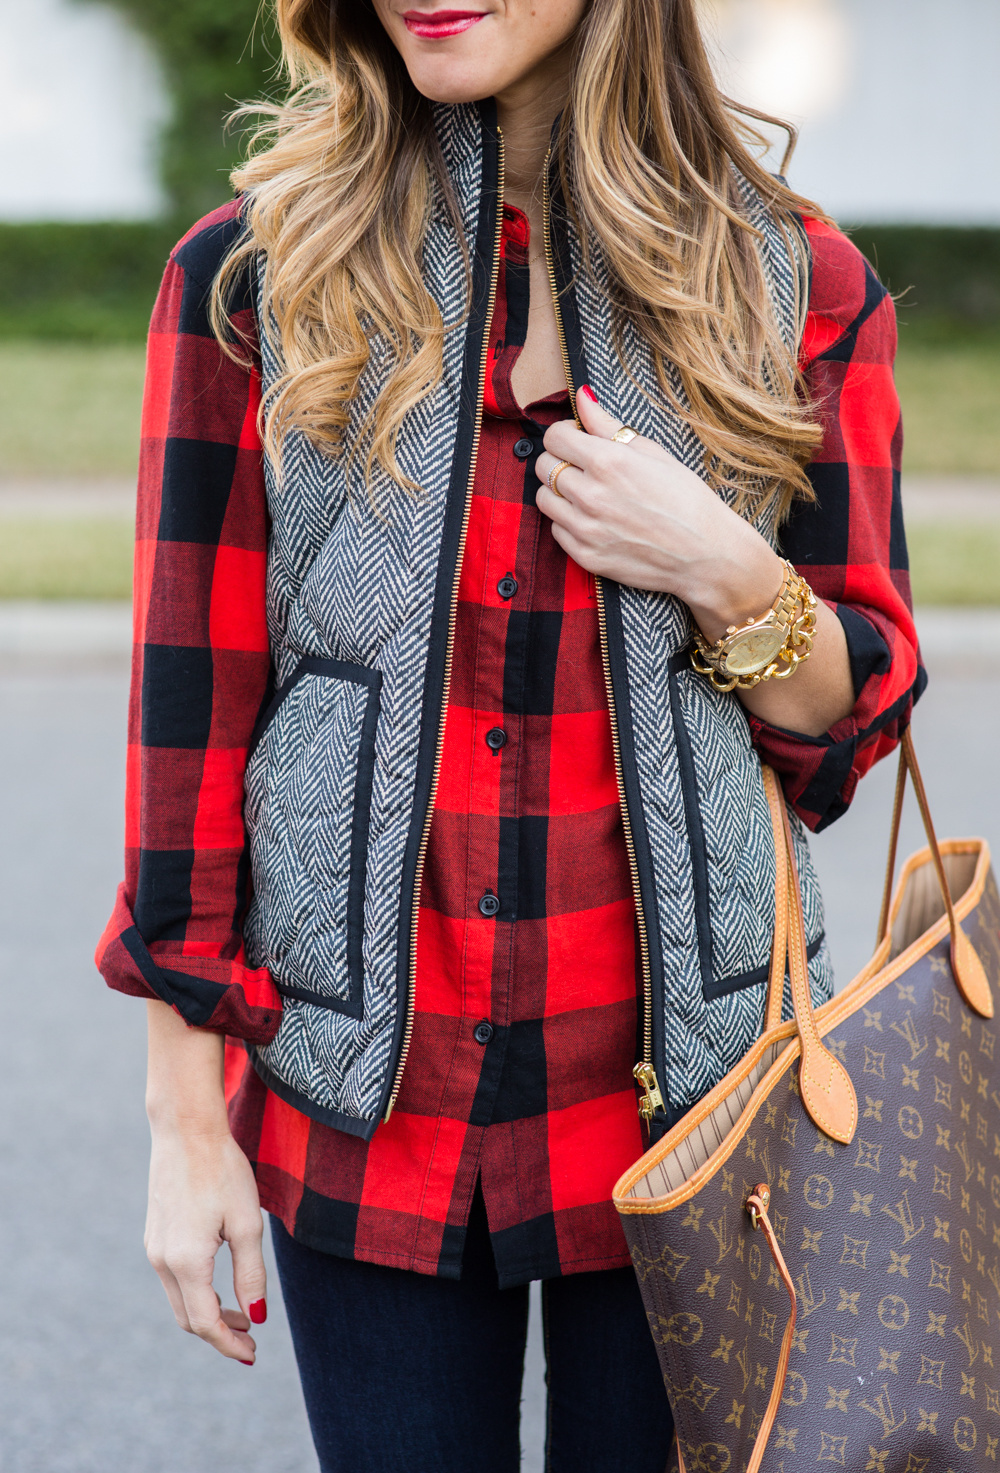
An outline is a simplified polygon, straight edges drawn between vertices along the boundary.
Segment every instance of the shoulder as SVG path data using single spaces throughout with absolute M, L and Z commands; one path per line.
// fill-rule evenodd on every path
M 200 219 L 185 234 L 171 252 L 153 321 L 153 331 L 168 331 L 199 338 L 214 338 L 208 311 L 212 285 L 225 259 L 243 235 L 242 200 L 236 198 Z M 249 343 L 256 339 L 252 276 L 249 264 L 242 269 L 227 291 L 228 314 L 240 338 Z
M 170 259 L 184 270 L 185 275 L 202 286 L 210 286 L 226 256 L 243 233 L 242 200 L 237 198 L 209 213 L 191 227 L 172 250 Z
M 864 341 L 869 353 L 879 357 L 894 355 L 896 336 L 894 308 L 891 297 L 858 247 L 836 226 L 806 215 L 803 220 L 811 251 L 811 265 L 808 311 L 801 351 L 801 362 L 808 363 L 821 356 L 853 356 Z

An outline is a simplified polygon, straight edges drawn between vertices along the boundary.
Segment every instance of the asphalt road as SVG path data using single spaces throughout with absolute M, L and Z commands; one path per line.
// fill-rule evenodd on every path
M 119 879 L 126 681 L 119 661 L 97 668 L 82 653 L 63 669 L 26 664 L 0 674 L 0 1015 L 3 1021 L 0 1124 L 0 1473 L 314 1473 L 315 1466 L 277 1293 L 252 1376 L 177 1330 L 141 1247 L 147 1137 L 143 1112 L 143 1008 L 103 988 L 90 959 Z M 982 833 L 1000 843 L 1000 793 L 995 758 L 1000 701 L 1000 662 L 985 670 L 979 658 L 964 671 L 942 659 L 913 727 L 941 833 Z M 827 894 L 829 926 L 840 983 L 847 982 L 869 955 L 876 919 L 892 773 L 887 763 L 864 783 L 850 815 L 816 841 L 815 852 Z M 526 1369 L 523 1432 L 525 1473 L 541 1473 L 542 1369 L 536 1319 Z M 903 854 L 920 841 L 911 804 Z

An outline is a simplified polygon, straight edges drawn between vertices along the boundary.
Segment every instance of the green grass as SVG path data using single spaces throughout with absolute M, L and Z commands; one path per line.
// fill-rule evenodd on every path
M 955 527 L 936 524 L 921 524 L 909 528 L 908 537 L 914 603 L 929 605 L 1000 605 L 1000 524 L 970 525 Z
M 5 518 L 0 522 L 0 599 L 127 599 L 131 596 L 133 524 L 129 517 L 33 520 Z
M 0 475 L 76 476 L 133 475 L 136 469 L 145 353 L 142 346 L 0 341 Z

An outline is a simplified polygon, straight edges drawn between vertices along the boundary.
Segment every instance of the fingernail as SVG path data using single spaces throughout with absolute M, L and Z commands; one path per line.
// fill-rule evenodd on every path
M 248 1366 L 253 1366 L 255 1361 L 250 1360 L 240 1360 L 239 1363 Z
M 578 393 L 583 395 L 596 404 L 598 402 L 596 394 L 587 383 L 579 388 Z
M 267 1308 L 265 1299 L 262 1298 L 249 1304 L 249 1317 L 254 1324 L 262 1324 L 266 1321 L 267 1315 Z

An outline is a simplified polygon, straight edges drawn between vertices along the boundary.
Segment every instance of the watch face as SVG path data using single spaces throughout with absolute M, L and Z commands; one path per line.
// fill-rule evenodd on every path
M 739 676 L 753 675 L 764 669 L 774 658 L 785 643 L 786 632 L 783 628 L 765 627 L 736 636 L 725 657 L 725 666 L 728 674 Z

